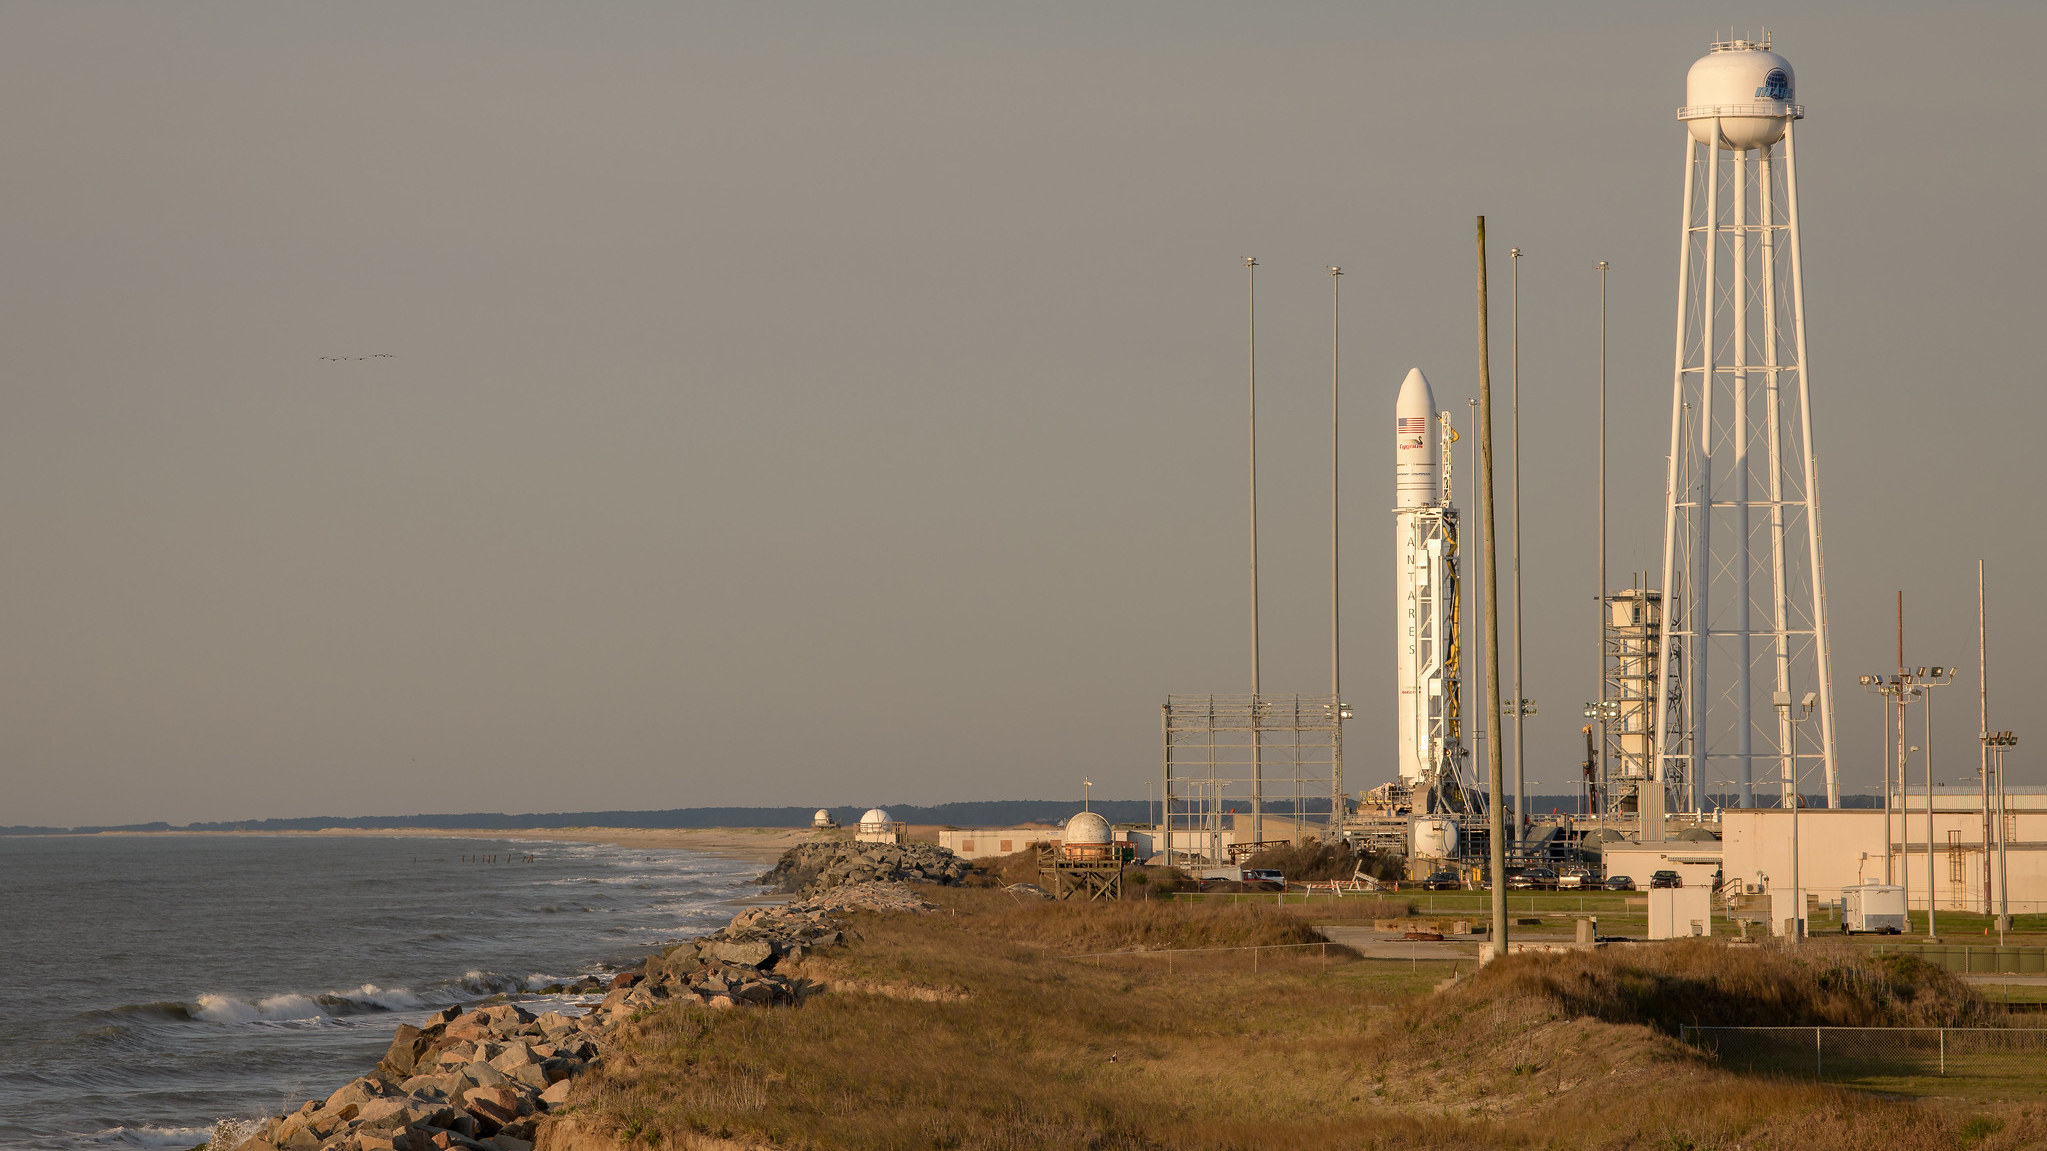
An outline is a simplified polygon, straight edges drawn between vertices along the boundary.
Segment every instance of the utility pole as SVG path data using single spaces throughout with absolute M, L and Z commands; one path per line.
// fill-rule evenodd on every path
M 1485 217 L 1479 215 L 1476 226 L 1480 415 L 1480 483 L 1485 555 L 1484 572 L 1485 602 L 1490 610 L 1497 592 L 1496 522 L 1490 376 Z M 1488 742 L 1490 865 L 1492 881 L 1492 942 L 1494 958 L 1504 958 L 1509 952 L 1505 895 L 1504 769 L 1500 742 L 1497 737 Z M 1499 665 L 1499 638 L 1496 613 L 1487 610 L 1485 625 L 1486 712 L 1495 717 L 1500 714 L 1498 685 Z
M 1255 267 L 1258 261 L 1247 255 L 1243 260 L 1247 273 L 1249 413 L 1250 600 L 1252 683 L 1251 717 L 1252 803 L 1252 840 L 1262 842 L 1262 734 L 1259 730 L 1260 667 L 1258 564 L 1258 517 L 1256 447 Z
M 1522 254 L 1518 247 L 1511 248 L 1510 365 L 1512 525 L 1511 542 L 1512 559 L 1514 654 L 1513 685 L 1515 816 L 1515 841 L 1517 850 L 1524 846 L 1528 822 L 1523 746 L 1524 721 L 1528 708 L 1523 685 L 1523 633 L 1522 622 L 1520 462 L 1519 448 L 1518 295 L 1518 264 Z

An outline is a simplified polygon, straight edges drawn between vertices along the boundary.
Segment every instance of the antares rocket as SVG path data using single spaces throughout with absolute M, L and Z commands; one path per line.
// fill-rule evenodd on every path
M 1459 642 L 1461 607 L 1458 543 L 1459 514 L 1447 495 L 1449 446 L 1457 437 L 1445 417 L 1439 435 L 1430 434 L 1438 418 L 1431 386 L 1418 367 L 1407 374 L 1395 403 L 1395 537 L 1398 656 L 1397 768 L 1417 817 L 1470 814 L 1477 797 L 1461 785 L 1459 767 L 1463 757 Z M 1416 820 L 1416 853 L 1439 857 L 1453 852 L 1458 828 L 1452 820 Z

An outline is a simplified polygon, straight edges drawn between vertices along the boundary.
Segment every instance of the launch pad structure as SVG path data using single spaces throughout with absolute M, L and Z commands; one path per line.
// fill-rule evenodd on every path
M 1161 849 L 1171 858 L 1197 860 L 1220 866 L 1229 858 L 1223 837 L 1229 815 L 1250 815 L 1252 841 L 1269 842 L 1333 836 L 1343 812 L 1342 723 L 1344 710 L 1334 695 L 1169 695 L 1161 711 L 1162 765 Z

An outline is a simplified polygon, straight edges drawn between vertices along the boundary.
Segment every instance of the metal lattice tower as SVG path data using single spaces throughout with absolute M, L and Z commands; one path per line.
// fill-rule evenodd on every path
M 1774 780 L 1780 803 L 1790 803 L 1795 775 L 1820 767 L 1830 807 L 1839 796 L 1799 235 L 1793 122 L 1803 118 L 1791 67 L 1765 38 L 1716 43 L 1688 75 L 1682 225 L 1659 637 L 1655 772 L 1671 810 L 1698 810 L 1705 789 L 1735 789 L 1743 806 L 1754 806 L 1757 783 Z M 1788 711 L 1770 703 L 1775 692 L 1819 694 L 1819 747 L 1795 752 Z

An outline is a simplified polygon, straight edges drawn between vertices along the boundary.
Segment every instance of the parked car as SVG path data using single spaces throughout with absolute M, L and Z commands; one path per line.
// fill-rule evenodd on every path
M 1651 889 L 1668 888 L 1683 888 L 1683 882 L 1679 873 L 1674 870 L 1657 870 L 1652 874 L 1650 885 Z
M 1425 878 L 1422 885 L 1424 890 L 1430 891 L 1445 890 L 1457 890 L 1461 888 L 1462 884 L 1457 874 L 1452 871 L 1444 870 L 1432 873 Z
M 1623 875 L 1615 875 L 1607 878 L 1602 885 L 1605 890 L 1612 891 L 1635 891 L 1635 884 L 1631 876 Z
M 1573 871 L 1560 875 L 1557 882 L 1557 886 L 1560 890 L 1567 889 L 1579 889 L 1595 885 L 1585 873 Z
M 1276 890 L 1285 891 L 1287 883 L 1283 871 L 1276 869 L 1243 869 L 1243 882 L 1248 885 L 1255 884 L 1269 884 Z
M 1540 867 L 1530 867 L 1508 877 L 1507 883 L 1510 889 L 1525 890 L 1541 890 L 1554 889 L 1557 885 L 1558 877 L 1555 871 Z

